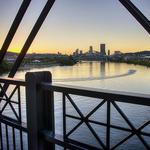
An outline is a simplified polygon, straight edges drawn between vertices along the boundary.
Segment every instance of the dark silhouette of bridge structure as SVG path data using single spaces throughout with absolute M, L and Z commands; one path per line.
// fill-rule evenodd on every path
M 51 9 L 55 1 L 56 0 L 47 0 L 47 2 L 42 11 L 36 22 L 33 27 L 29 35 L 24 44 L 22 49 L 9 73 L 8 77 L 14 77 L 14 76 L 23 60 L 31 45 L 39 30 Z M 0 53 L 0 64 L 1 64 L 12 40 L 13 39 L 21 21 L 22 20 L 27 9 L 30 4 L 31 0 L 23 0 L 22 4 L 16 16 L 8 33 L 1 48 Z M 146 31 L 150 34 L 150 22 L 138 8 L 129 0 L 119 0 L 122 5 L 130 12 L 139 23 L 143 26 Z
M 85 88 L 73 86 L 61 85 L 52 83 L 52 76 L 49 72 L 45 72 L 27 73 L 25 81 L 17 80 L 13 78 L 22 62 L 32 43 L 37 34 L 51 9 L 55 1 L 56 0 L 47 0 L 47 1 L 40 15 L 35 23 L 20 52 L 9 73 L 8 78 L 0 78 L 0 145 L 0 149 L 5 150 L 5 149 L 10 150 L 10 139 L 9 135 L 11 132 L 13 149 L 16 150 L 16 141 L 19 140 L 20 142 L 20 149 L 23 150 L 24 148 L 23 134 L 27 134 L 28 144 L 27 145 L 29 150 L 55 150 L 55 144 L 62 146 L 64 150 L 68 149 L 75 150 L 99 150 L 100 148 L 93 146 L 89 145 L 89 143 L 84 143 L 69 138 L 70 135 L 75 132 L 76 129 L 84 123 L 88 128 L 101 147 L 101 149 L 108 150 L 117 148 L 124 143 L 129 139 L 135 135 L 136 135 L 146 149 L 149 150 L 150 146 L 144 137 L 150 137 L 150 133 L 142 130 L 150 124 L 150 120 L 146 121 L 138 128 L 130 121 L 129 116 L 127 116 L 119 106 L 116 102 L 123 103 L 132 104 L 142 106 L 150 107 L 150 95 L 146 95 L 142 94 L 122 92 L 109 90 L 103 90 L 91 88 Z M 1 48 L 0 53 L 0 64 L 2 63 L 11 42 L 14 37 L 17 30 L 30 4 L 31 0 L 23 0 L 22 4 L 13 22 Z M 62 94 L 62 105 L 63 111 L 62 115 L 63 125 L 63 133 L 62 137 L 58 137 L 55 133 L 54 106 L 54 92 L 58 92 Z M 150 22 L 138 8 L 129 0 L 118 0 L 133 16 L 142 26 L 150 35 Z M 98 105 L 93 109 L 85 116 L 80 109 L 76 104 L 72 95 L 91 98 L 97 98 L 99 101 Z M 130 134 L 125 138 L 112 147 L 111 146 L 110 130 L 111 128 L 127 132 Z M 111 124 L 111 106 L 113 106 L 122 117 L 129 127 L 129 128 Z M 91 119 L 90 116 L 96 112 L 96 111 L 106 103 L 106 123 L 105 123 Z M 25 88 L 26 94 L 27 124 L 26 126 L 22 120 L 21 92 L 20 88 Z M 104 143 L 90 124 L 100 125 L 106 128 L 105 142 Z M 72 119 L 76 119 L 80 122 L 68 132 L 66 128 L 67 117 Z M 78 116 L 73 115 L 66 112 L 67 108 L 66 106 L 68 100 L 72 106 L 78 115 Z M 15 119 L 9 114 L 3 114 L 3 113 L 9 104 L 11 110 L 15 117 Z M 10 86 L 15 87 L 8 96 L 7 90 Z M 11 98 L 16 94 L 16 102 Z M 14 105 L 18 106 L 17 111 L 14 106 Z M 1 104 L 2 100 L 4 103 L 3 107 Z M 17 130 L 18 134 L 14 131 Z M 3 134 L 5 131 L 5 135 Z

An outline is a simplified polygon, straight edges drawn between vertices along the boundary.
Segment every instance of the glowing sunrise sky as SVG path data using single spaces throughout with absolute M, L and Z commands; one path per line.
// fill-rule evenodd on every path
M 150 36 L 141 26 L 121 4 L 118 0 L 56 0 L 55 4 L 47 17 L 43 25 L 35 39 L 31 47 L 29 52 L 44 53 L 57 53 L 58 51 L 64 53 L 71 53 L 78 48 L 82 50 L 87 51 L 90 45 L 92 45 L 96 51 L 99 49 L 99 43 L 107 43 L 107 49 L 111 49 L 111 52 L 115 50 L 120 50 L 123 52 L 146 50 L 150 50 Z M 10 46 L 9 51 L 19 52 L 21 49 L 33 26 L 43 7 L 47 0 L 32 0 L 32 1 L 28 9 Z M 21 4 L 22 0 L 0 0 L 0 47 L 1 47 L 8 31 L 19 8 Z M 150 0 L 132 0 L 139 9 L 150 19 Z

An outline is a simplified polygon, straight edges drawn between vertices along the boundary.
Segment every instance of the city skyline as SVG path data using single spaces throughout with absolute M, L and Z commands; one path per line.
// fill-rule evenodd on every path
M 120 50 L 124 52 L 131 52 L 145 50 L 150 50 L 150 39 L 148 34 L 141 26 L 118 1 L 114 0 L 110 0 L 109 2 L 96 0 L 93 3 L 89 0 L 79 0 L 75 1 L 71 0 L 57 0 L 54 6 L 48 16 L 31 47 L 29 51 L 30 53 L 34 52 L 41 53 L 57 53 L 58 51 L 62 53 L 71 54 L 77 47 L 85 52 L 90 44 L 93 46 L 93 49 L 97 50 L 100 42 L 106 44 L 113 53 L 116 50 Z M 30 31 L 46 1 L 47 0 L 33 0 L 18 30 L 16 35 L 9 48 L 9 51 L 18 52 L 20 51 Z M 6 0 L 0 2 L 0 11 L 1 23 L 0 34 L 1 32 L 0 41 L 0 45 L 1 47 L 4 40 L 12 22 L 20 6 L 21 1 L 17 0 L 12 1 Z M 150 5 L 150 1 L 146 0 L 143 3 L 138 0 L 132 0 L 139 9 L 150 19 L 150 9 L 148 9 Z

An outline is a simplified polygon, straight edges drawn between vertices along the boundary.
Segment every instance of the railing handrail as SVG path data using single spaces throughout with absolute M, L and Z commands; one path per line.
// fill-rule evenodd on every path
M 0 82 L 6 84 L 4 83 L 8 84 L 17 85 L 23 86 L 26 86 L 26 82 L 23 80 L 14 78 L 10 78 L 0 77 Z
M 131 92 L 118 91 L 105 89 L 92 88 L 86 87 L 76 86 L 61 84 L 53 84 L 45 82 L 42 82 L 40 85 L 43 89 L 58 92 L 64 92 L 77 95 L 85 96 L 89 96 L 95 98 L 100 98 L 108 100 L 112 101 L 111 100 L 111 99 L 114 101 L 129 103 L 143 105 L 150 106 L 150 94 L 146 94 Z M 26 82 L 23 80 L 14 78 L 10 78 L 0 77 L 0 82 L 3 83 L 11 84 L 15 85 L 26 86 Z
M 26 79 L 25 81 L 12 78 L 0 78 L 0 82 L 3 83 L 0 88 L 2 92 L 2 94 L 5 93 L 5 85 L 16 85 L 10 96 L 0 97 L 1 100 L 7 100 L 3 108 L 4 111 L 7 103 L 9 103 L 11 107 L 13 112 L 16 116 L 17 120 L 10 118 L 3 113 L 0 117 L 0 121 L 6 125 L 6 135 L 8 132 L 8 126 L 12 127 L 13 133 L 15 135 L 14 129 L 20 130 L 20 139 L 22 142 L 22 132 L 27 132 L 28 138 L 28 145 L 29 149 L 33 149 L 38 150 L 40 146 L 43 149 L 50 149 L 54 150 L 56 144 L 60 145 L 66 148 L 74 147 L 75 150 L 78 145 L 82 149 L 93 149 L 97 148 L 93 145 L 92 146 L 87 143 L 83 143 L 69 138 L 70 135 L 80 126 L 85 123 L 99 144 L 105 149 L 111 149 L 110 142 L 110 130 L 111 128 L 132 133 L 124 139 L 111 148 L 113 149 L 117 148 L 132 136 L 137 135 L 145 147 L 149 149 L 147 142 L 141 137 L 146 136 L 150 137 L 150 134 L 142 130 L 150 124 L 150 120 L 144 122 L 141 126 L 137 128 L 130 120 L 126 114 L 119 106 L 116 102 L 121 102 L 125 103 L 141 105 L 146 106 L 150 106 L 150 94 L 143 94 L 101 89 L 69 85 L 57 84 L 52 84 L 52 76 L 50 72 L 39 72 L 35 73 L 30 73 L 26 74 Z M 61 92 L 62 96 L 62 100 L 63 134 L 60 140 L 55 133 L 54 92 Z M 70 94 L 81 96 L 89 97 L 98 99 L 103 100 L 86 115 L 84 115 L 78 106 L 74 103 L 74 97 Z M 22 121 L 21 116 L 20 86 L 26 86 L 26 91 L 27 127 Z M 124 127 L 111 123 L 111 106 L 113 106 L 122 117 L 126 123 L 127 123 L 128 127 Z M 102 122 L 92 119 L 91 116 L 104 104 L 106 104 L 106 122 Z M 106 128 L 106 142 L 103 142 L 98 136 L 96 132 L 90 124 L 100 125 Z M 67 124 L 66 122 L 68 117 L 73 119 L 77 119 L 79 122 L 71 131 L 67 132 L 66 128 Z M 68 101 L 69 101 L 79 115 L 79 116 L 68 114 L 66 105 Z M 11 98 L 17 90 L 18 100 L 17 102 L 19 110 L 19 114 L 17 114 L 13 107 L 14 102 Z M 7 139 L 7 146 L 9 142 Z
M 125 92 L 112 90 L 102 89 L 93 88 L 76 86 L 60 84 L 53 84 L 45 82 L 42 82 L 40 85 L 42 89 L 52 91 L 66 93 L 78 95 L 83 96 L 89 96 L 89 97 L 105 99 L 111 101 L 115 101 L 129 103 L 143 105 L 150 106 L 150 95 L 148 94 L 142 94 L 130 92 Z

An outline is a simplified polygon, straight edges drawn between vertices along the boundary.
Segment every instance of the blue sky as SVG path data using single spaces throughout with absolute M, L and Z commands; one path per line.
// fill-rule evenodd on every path
M 59 51 L 65 53 L 71 53 L 77 48 L 81 49 L 86 51 L 90 45 L 93 45 L 94 49 L 98 51 L 100 43 L 107 43 L 107 48 L 112 51 L 119 50 L 126 52 L 131 51 L 150 50 L 150 39 L 149 35 L 129 13 L 121 4 L 118 0 L 56 0 L 56 1 L 52 9 L 37 36 L 30 49 L 30 52 L 55 52 Z M 9 50 L 19 52 L 32 28 L 43 7 L 47 0 L 32 0 L 32 1 L 24 18 L 23 19 Z M 1 46 L 15 16 L 20 6 L 22 1 L 18 0 L 0 0 L 0 46 Z M 150 19 L 150 0 L 132 0 L 139 9 Z

